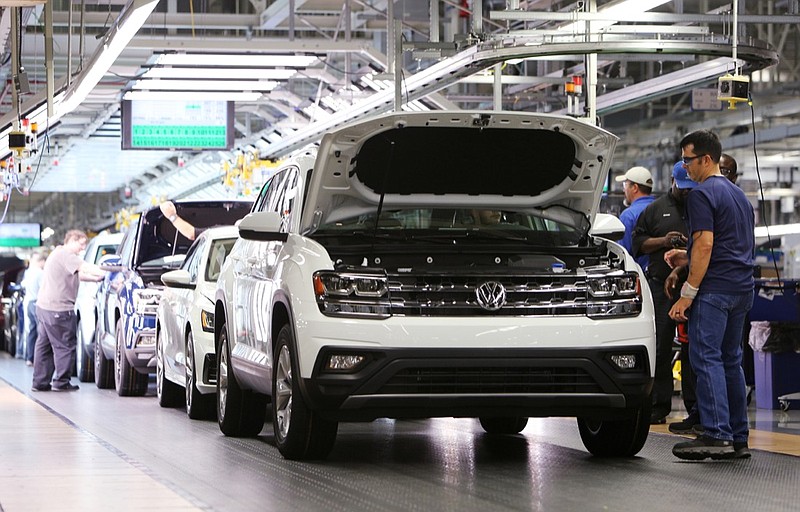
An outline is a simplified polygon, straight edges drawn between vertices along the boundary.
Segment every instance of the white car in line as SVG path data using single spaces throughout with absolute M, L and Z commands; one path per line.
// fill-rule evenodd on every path
M 228 436 L 253 436 L 261 432 L 269 403 L 276 446 L 289 459 L 325 458 L 334 446 L 339 422 L 392 418 L 475 417 L 490 435 L 519 434 L 530 417 L 576 416 L 583 445 L 596 456 L 634 456 L 648 436 L 655 351 L 653 300 L 640 266 L 614 240 L 625 231 L 618 219 L 597 212 L 618 137 L 571 117 L 513 112 L 398 112 L 361 121 L 324 135 L 318 150 L 307 150 L 288 160 L 263 187 L 251 213 L 238 222 L 240 236 L 218 279 L 214 315 L 218 371 L 217 414 L 221 431 Z
M 97 301 L 96 296 L 100 283 L 80 281 L 75 306 L 75 311 L 78 323 L 77 332 L 76 371 L 78 377 L 81 382 L 90 382 L 94 380 L 94 338 L 97 316 Z M 83 255 L 84 261 L 95 264 L 101 264 L 101 260 L 106 256 L 116 254 L 117 249 L 123 237 L 123 233 L 101 233 L 91 239 L 88 243 Z
M 206 229 L 197 239 L 187 254 L 181 268 L 161 275 L 161 280 L 165 287 L 158 306 L 156 329 L 156 350 L 157 366 L 156 377 L 158 402 L 163 407 L 171 407 L 185 404 L 187 413 L 191 419 L 202 419 L 215 416 L 216 370 L 214 335 L 214 298 L 217 277 L 238 236 L 238 229 L 231 225 Z

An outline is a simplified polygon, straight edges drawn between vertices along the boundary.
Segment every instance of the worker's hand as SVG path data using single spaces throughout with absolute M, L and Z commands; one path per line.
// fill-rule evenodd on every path
M 667 297 L 671 299 L 673 298 L 673 291 L 675 290 L 680 279 L 678 273 L 679 275 L 679 269 L 675 267 L 669 275 L 665 280 L 664 285 L 664 292 Z
M 681 233 L 677 231 L 672 231 L 667 233 L 664 237 L 665 241 L 664 243 L 664 247 L 669 248 L 682 248 L 686 247 L 688 240 L 686 236 Z
M 160 204 L 160 209 L 165 217 L 169 218 L 177 214 L 176 208 L 174 204 L 170 201 L 165 201 Z
M 681 297 L 672 307 L 669 313 L 670 318 L 679 323 L 688 321 L 687 313 L 693 301 L 690 299 L 683 297 Z
M 688 264 L 688 255 L 686 249 L 671 249 L 664 254 L 664 259 L 667 264 L 672 268 Z

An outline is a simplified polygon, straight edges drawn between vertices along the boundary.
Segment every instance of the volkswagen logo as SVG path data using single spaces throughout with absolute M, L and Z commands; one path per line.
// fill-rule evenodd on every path
M 475 290 L 475 292 L 478 304 L 484 309 L 490 311 L 496 311 L 503 307 L 506 303 L 506 291 L 504 287 L 501 283 L 494 281 L 488 281 L 479 285 Z

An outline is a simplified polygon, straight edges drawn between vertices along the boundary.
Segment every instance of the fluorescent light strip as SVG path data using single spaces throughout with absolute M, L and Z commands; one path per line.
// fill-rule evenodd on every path
M 156 67 L 151 68 L 140 77 L 143 78 L 196 79 L 194 80 L 218 79 L 261 80 L 286 80 L 296 75 L 298 71 L 294 68 L 280 69 L 236 68 L 231 68 L 187 67 Z
M 315 56 L 290 55 L 246 54 L 232 54 L 164 53 L 157 57 L 156 64 L 160 66 L 194 66 L 211 67 L 215 66 L 234 67 L 252 67 L 267 68 L 286 67 L 305 68 L 319 59 Z
M 763 238 L 768 236 L 775 237 L 791 234 L 800 234 L 800 224 L 786 224 L 782 225 L 775 225 L 767 227 L 765 226 L 760 226 L 755 228 L 755 238 Z
M 620 21 L 625 21 L 626 15 L 635 14 L 640 14 L 651 10 L 668 2 L 670 0 L 621 0 L 621 2 L 598 9 L 598 12 L 602 12 L 605 15 L 618 15 Z M 583 32 L 585 29 L 585 22 L 581 21 L 558 27 L 557 30 L 567 32 Z M 591 24 L 591 31 L 596 32 L 602 29 L 618 23 L 618 21 L 593 21 Z
M 256 91 L 267 92 L 272 90 L 279 85 L 279 82 L 271 81 L 257 81 L 223 80 L 216 81 L 208 80 L 203 81 L 195 80 L 164 80 L 156 79 L 154 80 L 137 80 L 132 87 L 135 90 L 153 90 L 176 91 L 220 91 L 249 92 Z
M 123 99 L 128 100 L 167 100 L 171 101 L 178 100 L 209 100 L 232 101 L 258 101 L 263 95 L 258 92 L 220 92 L 198 91 L 157 91 L 140 90 L 136 91 L 129 91 L 124 94 Z
M 157 0 L 131 0 L 126 5 L 118 20 L 118 24 L 110 28 L 101 44 L 95 52 L 81 73 L 67 90 L 64 100 L 57 105 L 54 117 L 59 118 L 77 108 L 86 98 L 99 82 L 149 16 L 158 2 Z

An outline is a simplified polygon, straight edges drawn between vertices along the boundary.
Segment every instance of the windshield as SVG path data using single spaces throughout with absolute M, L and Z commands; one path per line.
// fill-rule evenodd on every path
M 475 239 L 484 238 L 494 240 L 523 241 L 540 245 L 570 246 L 577 245 L 582 236 L 581 232 L 565 224 L 526 212 L 486 209 L 464 209 L 411 208 L 382 211 L 376 231 L 374 213 L 360 215 L 321 225 L 314 236 L 372 235 L 374 232 L 377 238 L 399 238 L 403 239 L 468 237 Z

